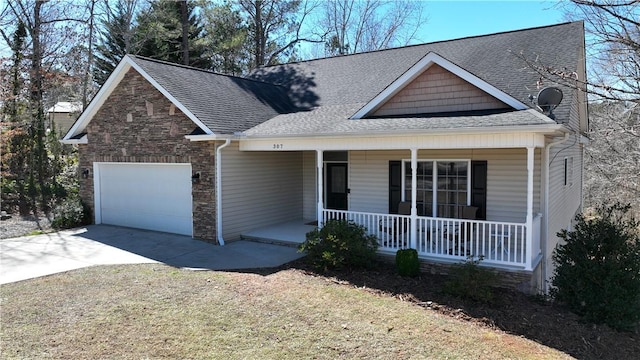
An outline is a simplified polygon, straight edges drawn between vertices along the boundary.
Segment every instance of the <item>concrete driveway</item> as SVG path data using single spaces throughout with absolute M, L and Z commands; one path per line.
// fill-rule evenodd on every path
M 295 248 L 268 244 L 244 241 L 233 242 L 223 246 L 214 245 L 185 236 L 142 230 L 105 225 L 93 225 L 83 228 L 62 231 L 48 234 L 0 240 L 0 284 L 13 282 L 95 265 L 154 263 L 164 263 L 171 266 L 182 268 L 217 270 L 234 270 L 276 267 L 301 257 Z

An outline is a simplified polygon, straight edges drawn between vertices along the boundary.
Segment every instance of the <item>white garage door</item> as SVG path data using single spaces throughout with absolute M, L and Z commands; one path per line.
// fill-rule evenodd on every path
M 101 163 L 96 165 L 96 198 L 96 221 L 101 223 L 153 230 L 188 235 L 192 235 L 192 204 L 191 181 L 191 164 L 151 164 L 129 163 Z

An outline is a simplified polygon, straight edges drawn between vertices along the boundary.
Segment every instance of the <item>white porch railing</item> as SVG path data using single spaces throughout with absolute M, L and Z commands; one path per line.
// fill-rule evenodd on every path
M 323 209 L 323 223 L 330 219 L 345 219 L 366 227 L 368 233 L 377 236 L 379 243 L 379 250 L 383 252 L 393 252 L 405 248 L 415 248 L 421 258 L 461 261 L 471 256 L 475 258 L 483 257 L 483 263 L 506 267 L 532 268 L 540 255 L 540 233 L 541 215 L 534 217 L 532 225 L 532 239 L 526 239 L 526 223 L 519 223 L 445 218 L 417 217 L 416 232 L 416 239 L 411 239 L 411 216 L 407 215 L 385 214 Z M 527 245 L 531 250 L 527 258 Z

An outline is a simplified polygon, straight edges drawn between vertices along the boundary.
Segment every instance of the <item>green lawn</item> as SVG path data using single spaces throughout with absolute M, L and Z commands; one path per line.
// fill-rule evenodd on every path
M 353 359 L 358 358 L 403 359 L 545 359 L 570 358 L 565 354 L 529 340 L 442 315 L 411 303 L 336 283 L 324 277 L 306 274 L 299 270 L 283 270 L 267 276 L 244 273 L 181 270 L 156 264 L 86 268 L 68 273 L 1 286 L 1 335 L 2 359 L 48 358 L 95 359 L 99 358 L 234 359 Z

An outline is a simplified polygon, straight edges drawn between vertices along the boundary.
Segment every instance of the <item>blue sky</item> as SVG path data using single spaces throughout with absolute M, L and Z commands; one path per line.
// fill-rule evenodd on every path
M 557 1 L 531 1 L 514 0 L 510 1 L 424 1 L 424 13 L 428 19 L 418 34 L 419 42 L 429 42 L 453 39 L 470 36 L 481 35 L 561 23 L 566 21 Z

